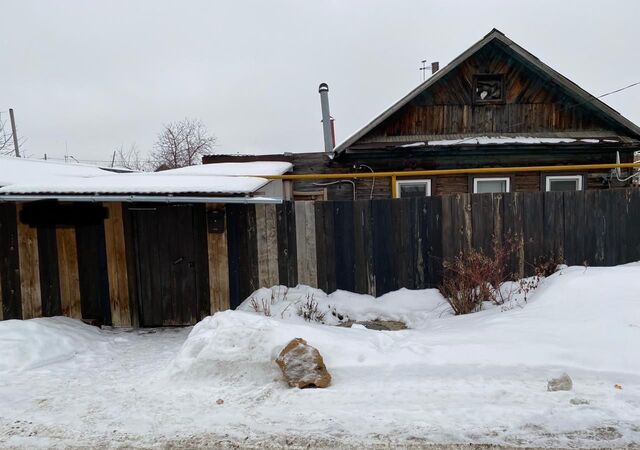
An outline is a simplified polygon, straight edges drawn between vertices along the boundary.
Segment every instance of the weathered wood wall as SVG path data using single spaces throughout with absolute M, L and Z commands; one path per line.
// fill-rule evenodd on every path
M 573 98 L 555 81 L 538 71 L 531 65 L 517 57 L 500 42 L 495 41 L 481 49 L 416 97 L 398 112 L 360 139 L 359 143 L 389 142 L 389 138 L 399 137 L 473 134 L 561 132 L 572 131 L 607 131 L 615 135 L 618 130 L 623 135 L 627 133 L 591 105 L 577 98 Z M 499 74 L 503 76 L 504 98 L 502 104 L 475 104 L 473 97 L 473 77 L 479 74 Z
M 339 289 L 378 295 L 403 287 L 414 289 L 436 287 L 441 281 L 443 260 L 471 247 L 490 250 L 492 237 L 519 236 L 524 244 L 521 252 L 512 258 L 510 270 L 519 275 L 531 275 L 535 259 L 551 255 L 563 258 L 569 264 L 612 265 L 640 260 L 640 188 L 576 192 L 524 192 L 474 195 L 464 194 L 409 199 L 362 201 L 292 202 L 275 205 L 201 205 L 105 204 L 109 214 L 99 223 L 30 226 L 21 219 L 22 204 L 0 203 L 0 310 L 2 319 L 22 319 L 44 316 L 63 315 L 116 326 L 189 325 L 214 312 L 235 307 L 261 286 L 309 284 L 329 292 Z M 221 223 L 214 223 L 210 214 L 224 210 Z

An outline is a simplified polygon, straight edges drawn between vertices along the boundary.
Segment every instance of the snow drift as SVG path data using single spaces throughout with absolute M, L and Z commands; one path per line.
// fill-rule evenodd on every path
M 640 374 L 640 359 L 636 356 L 640 342 L 640 266 L 620 266 L 612 268 L 567 268 L 545 279 L 526 304 L 509 309 L 493 308 L 464 316 L 452 316 L 442 298 L 431 292 L 401 290 L 378 299 L 339 292 L 329 295 L 313 289 L 314 297 L 326 307 L 357 320 L 386 319 L 406 319 L 419 327 L 414 330 L 380 332 L 357 328 L 342 328 L 301 321 L 283 301 L 272 305 L 271 317 L 265 317 L 263 312 L 250 312 L 246 302 L 241 307 L 242 311 L 227 311 L 208 318 L 196 325 L 173 364 L 171 373 L 199 377 L 219 376 L 226 382 L 242 380 L 257 384 L 279 375 L 274 362 L 278 352 L 293 338 L 301 337 L 317 348 L 324 357 L 329 370 L 402 364 L 515 367 L 519 366 L 568 368 Z M 270 296 L 268 289 L 256 292 L 253 296 Z M 293 294 L 302 295 L 308 288 L 298 288 Z M 334 382 L 340 384 L 341 374 L 338 370 Z M 293 295 L 288 301 L 296 301 Z
M 0 323 L 0 372 L 12 370 L 18 371 L 27 369 L 31 369 L 70 359 L 79 354 L 103 348 L 107 345 L 108 339 L 102 335 L 100 329 L 70 318 L 62 317 L 40 318 L 28 320 L 8 320 Z

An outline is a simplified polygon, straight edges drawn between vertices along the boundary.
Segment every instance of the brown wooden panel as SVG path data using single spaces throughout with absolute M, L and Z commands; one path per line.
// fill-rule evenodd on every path
M 38 243 L 37 238 L 37 229 L 25 224 L 18 218 L 17 226 L 18 238 L 18 247 L 20 258 L 20 276 L 22 300 L 22 313 L 23 319 L 28 319 L 42 316 L 42 303 L 40 283 Z M 17 208 L 19 217 L 22 205 L 18 203 Z
M 104 205 L 108 210 L 108 216 L 104 224 L 109 290 L 112 324 L 117 327 L 127 327 L 131 326 L 130 302 L 127 264 L 122 207 L 122 203 L 105 203 Z
M 209 282 L 210 288 L 210 300 L 211 314 L 220 311 L 230 309 L 229 288 L 229 272 L 227 238 L 227 227 L 225 226 L 225 231 L 221 233 L 207 232 L 208 252 Z M 223 209 L 223 205 L 208 204 L 207 206 L 208 210 Z
M 78 259 L 77 255 L 76 236 L 75 229 L 71 227 L 61 227 L 56 229 L 58 265 L 60 285 L 60 292 L 62 315 L 78 319 L 82 319 L 79 280 Z
M 275 204 L 255 205 L 256 213 L 257 251 L 258 255 L 258 271 L 259 285 L 262 287 L 271 287 L 279 284 L 278 269 L 278 257 L 276 216 Z
M 317 263 L 315 227 L 315 214 L 313 202 L 309 201 L 295 202 L 296 241 L 298 272 L 298 283 L 307 285 L 313 287 L 317 287 L 318 283 L 317 272 Z

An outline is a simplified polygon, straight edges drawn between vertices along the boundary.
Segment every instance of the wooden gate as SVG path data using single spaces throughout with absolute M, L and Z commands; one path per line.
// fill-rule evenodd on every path
M 137 284 L 137 296 L 140 326 L 169 326 L 192 325 L 209 314 L 209 307 L 206 215 L 204 205 L 163 205 L 135 204 L 128 207 L 129 217 L 134 239 L 133 245 Z

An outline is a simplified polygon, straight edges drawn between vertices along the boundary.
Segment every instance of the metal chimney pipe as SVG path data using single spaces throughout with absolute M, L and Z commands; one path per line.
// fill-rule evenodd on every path
M 329 89 L 327 83 L 321 83 L 319 86 L 319 91 L 321 100 L 322 118 L 323 130 L 324 144 L 325 152 L 329 153 L 333 151 L 334 146 L 333 139 L 332 124 L 332 120 L 330 114 L 328 93 Z

